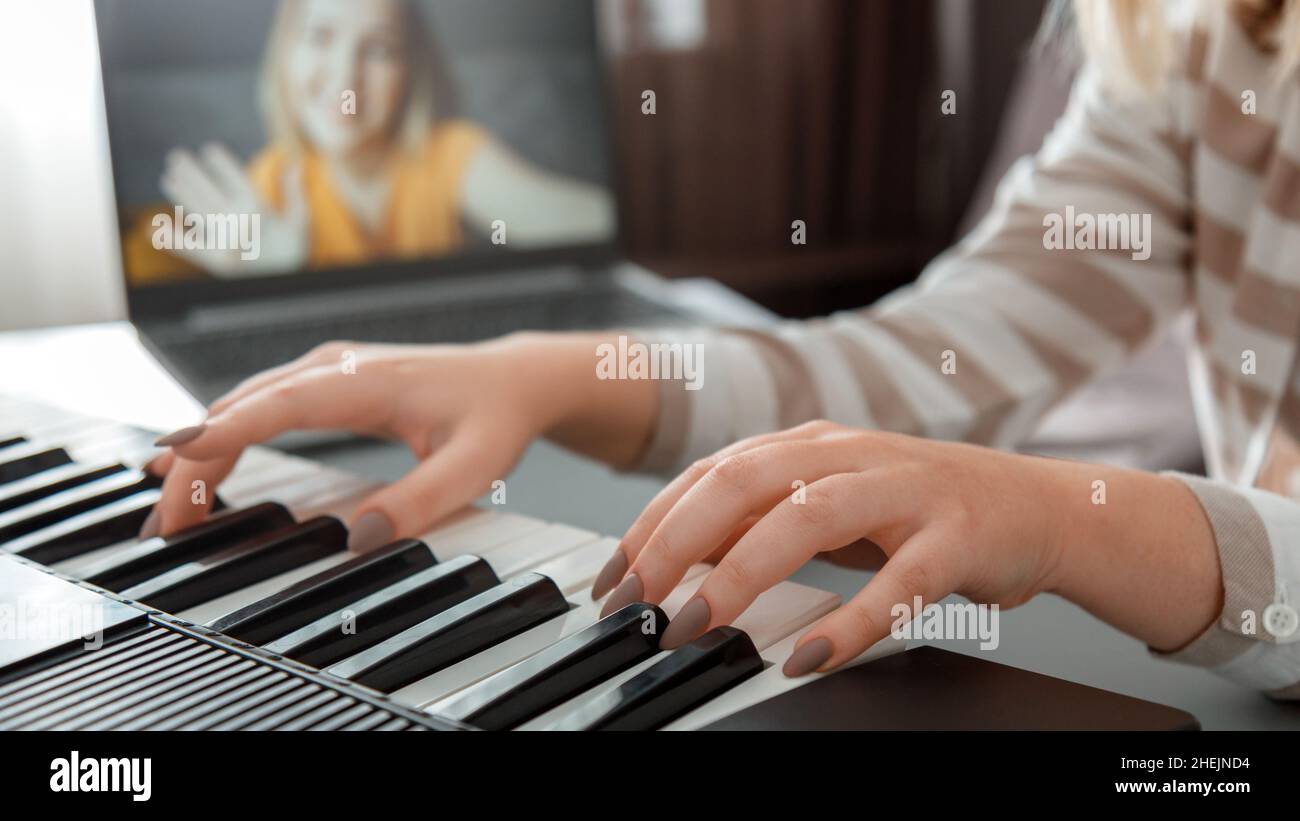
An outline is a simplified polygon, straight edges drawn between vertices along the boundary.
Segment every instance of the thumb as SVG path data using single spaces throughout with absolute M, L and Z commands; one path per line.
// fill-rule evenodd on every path
M 403 478 L 372 495 L 360 505 L 351 525 L 348 546 L 355 553 L 365 553 L 399 538 L 417 537 L 431 529 L 443 518 L 467 505 L 487 491 L 494 480 L 505 478 L 523 447 L 513 447 L 506 438 L 481 432 L 462 430 Z

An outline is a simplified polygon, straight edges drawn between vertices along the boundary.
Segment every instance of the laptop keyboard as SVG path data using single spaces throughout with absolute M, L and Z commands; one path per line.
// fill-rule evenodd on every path
M 170 339 L 154 337 L 171 359 L 196 376 L 203 393 L 216 395 L 234 386 L 244 377 L 295 358 L 322 342 L 337 339 L 384 343 L 462 343 L 482 340 L 521 330 L 573 330 L 681 324 L 685 317 L 665 306 L 616 288 L 573 293 L 478 301 L 472 304 L 424 305 L 415 308 L 350 317 L 313 318 L 309 321 L 282 323 L 267 327 Z

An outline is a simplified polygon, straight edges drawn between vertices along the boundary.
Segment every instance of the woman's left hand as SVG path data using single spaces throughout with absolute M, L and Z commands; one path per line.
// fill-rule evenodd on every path
M 1174 479 L 1126 470 L 1115 478 L 1140 514 L 1122 508 L 1094 514 L 1089 510 L 1094 478 L 1114 469 L 814 422 L 786 431 L 747 439 L 693 465 L 655 498 L 629 530 L 592 593 L 598 597 L 622 580 L 603 609 L 608 613 L 632 601 L 661 602 L 693 564 L 712 558 L 718 562 L 663 635 L 661 645 L 671 650 L 713 627 L 731 623 L 761 594 L 818 554 L 869 539 L 889 557 L 864 589 L 804 634 L 784 669 L 789 676 L 842 665 L 890 634 L 895 604 L 933 603 L 953 593 L 1008 609 L 1061 585 L 1068 519 L 1093 515 L 1099 535 L 1118 517 L 1118 527 L 1146 527 L 1146 512 L 1167 513 L 1169 505 L 1190 505 L 1180 511 L 1200 518 L 1197 500 Z M 1127 582 L 1099 579 L 1103 592 L 1127 593 Z M 1211 545 L 1183 562 L 1189 566 L 1208 552 L 1217 585 L 1217 562 Z M 1155 516 L 1150 526 L 1171 530 L 1168 520 Z M 1127 627 L 1128 613 L 1117 612 L 1112 622 Z M 1107 569 L 1087 566 L 1086 572 L 1105 577 Z M 1079 591 L 1086 607 L 1091 590 Z M 1106 561 L 1101 551 L 1088 561 Z M 1206 607 L 1216 606 L 1211 592 Z

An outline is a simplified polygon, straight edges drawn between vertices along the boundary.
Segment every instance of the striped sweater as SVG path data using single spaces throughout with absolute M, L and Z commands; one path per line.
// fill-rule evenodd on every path
M 740 438 L 814 419 L 1006 448 L 1024 442 L 1044 413 L 1077 388 L 1122 364 L 1179 316 L 1192 312 L 1197 336 L 1188 365 L 1209 478 L 1179 476 L 1197 494 L 1215 531 L 1226 598 L 1220 620 L 1171 658 L 1204 666 L 1276 697 L 1300 698 L 1300 539 L 1300 367 L 1300 78 L 1277 79 L 1273 57 L 1256 49 L 1219 0 L 1188 7 L 1187 19 L 1175 22 L 1177 60 L 1164 89 L 1154 98 L 1115 94 L 1090 66 L 1080 73 L 1067 110 L 1035 157 L 1023 158 L 1002 180 L 992 211 L 968 237 L 929 265 L 917 283 L 868 308 L 810 322 L 790 322 L 769 331 L 733 330 L 652 333 L 655 341 L 703 343 L 707 376 L 700 391 L 662 381 L 660 421 L 641 467 L 662 470 L 678 467 Z M 1138 215 L 1124 248 L 1098 233 L 1095 248 L 1087 249 L 1086 220 L 1117 230 L 1109 215 Z M 1049 228 L 1063 225 L 1079 242 L 1057 242 Z

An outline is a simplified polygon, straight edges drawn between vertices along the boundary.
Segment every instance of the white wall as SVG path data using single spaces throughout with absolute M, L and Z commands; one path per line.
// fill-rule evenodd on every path
M 124 316 L 112 207 L 112 198 L 91 0 L 0 0 L 0 330 L 115 319 Z

